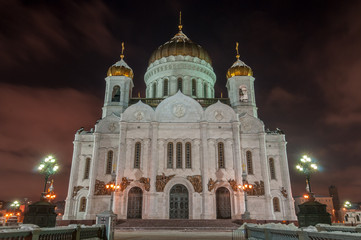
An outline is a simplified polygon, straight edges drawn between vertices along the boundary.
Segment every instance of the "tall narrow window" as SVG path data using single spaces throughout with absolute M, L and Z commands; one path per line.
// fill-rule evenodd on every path
M 185 145 L 185 154 L 186 168 L 192 168 L 192 159 L 191 144 L 192 143 L 188 142 Z
M 140 142 L 136 142 L 135 146 L 134 159 L 134 168 L 140 168 L 141 154 L 141 144 Z
M 275 197 L 274 199 L 273 197 L 273 206 L 274 212 L 280 212 L 280 205 L 279 198 Z
M 182 91 L 182 85 L 183 87 L 182 78 L 178 78 L 177 82 L 178 90 Z
M 270 158 L 269 161 L 270 173 L 271 179 L 276 179 L 275 167 L 274 163 L 274 159 L 272 158 Z
M 219 144 L 218 142 L 218 167 L 221 168 L 225 168 L 224 150 L 224 145 L 221 141 Z
M 157 91 L 156 86 L 158 84 L 154 83 L 153 83 L 153 98 L 156 98 L 156 89 Z
M 195 96 L 196 96 L 197 88 L 196 84 L 197 84 L 195 79 L 193 79 L 192 82 L 192 95 Z
M 253 168 L 252 155 L 251 151 L 247 151 L 246 153 L 247 169 L 247 173 L 249 174 L 253 174 Z
M 182 143 L 178 142 L 176 145 L 176 168 L 182 168 Z
M 107 161 L 106 170 L 106 174 L 111 174 L 113 161 L 113 151 L 108 151 L 107 156 Z
M 89 179 L 90 166 L 91 160 L 90 158 L 87 158 L 85 161 L 84 177 L 84 179 Z
M 167 148 L 167 168 L 173 168 L 173 143 L 168 143 Z
M 168 79 L 165 79 L 163 85 L 163 95 L 166 96 L 168 95 Z
M 86 197 L 82 197 L 80 200 L 79 208 L 79 212 L 85 212 L 86 208 L 86 205 L 87 201 Z
M 112 98 L 112 102 L 120 102 L 120 87 L 117 85 L 113 87 Z
M 204 98 L 207 98 L 207 85 L 208 84 L 204 83 L 204 90 L 203 88 L 204 92 Z

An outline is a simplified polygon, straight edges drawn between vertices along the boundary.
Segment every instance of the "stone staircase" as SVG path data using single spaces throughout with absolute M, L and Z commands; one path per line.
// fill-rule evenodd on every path
M 154 220 L 144 219 L 130 219 L 126 220 L 119 220 L 114 228 L 118 231 L 153 230 L 170 230 L 193 231 L 232 231 L 240 227 L 240 224 L 235 221 L 230 219 L 226 219 L 208 220 L 195 220 L 173 219 L 164 219 L 160 220 L 158 219 Z

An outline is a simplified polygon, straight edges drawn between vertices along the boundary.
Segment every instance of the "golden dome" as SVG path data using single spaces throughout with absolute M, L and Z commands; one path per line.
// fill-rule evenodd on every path
M 109 68 L 107 72 L 107 76 L 125 76 L 131 78 L 133 78 L 134 75 L 132 69 L 127 65 L 123 59 L 122 59 L 110 67 Z
M 149 61 L 149 65 L 155 61 L 160 59 L 164 57 L 181 55 L 184 56 L 189 56 L 196 57 L 205 61 L 210 64 L 212 64 L 211 60 L 207 52 L 199 45 L 193 42 L 182 32 L 180 27 L 179 32 L 169 41 L 160 46 L 157 50 L 155 50 L 151 56 Z
M 232 77 L 235 76 L 253 76 L 253 72 L 252 69 L 243 62 L 241 60 L 237 59 L 237 60 L 228 70 L 226 75 L 227 79 Z
M 107 76 L 125 76 L 131 78 L 133 78 L 134 75 L 132 70 L 123 59 L 124 57 L 124 42 L 122 42 L 122 49 L 120 57 L 121 57 L 121 60 L 117 62 L 109 68 L 107 72 Z

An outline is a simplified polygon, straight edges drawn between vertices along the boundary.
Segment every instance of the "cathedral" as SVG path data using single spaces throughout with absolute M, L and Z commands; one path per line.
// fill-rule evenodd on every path
M 263 122 L 258 118 L 252 69 L 239 59 L 238 42 L 236 60 L 226 73 L 227 81 L 228 98 L 215 98 L 214 87 L 216 76 L 212 67 L 212 62 L 206 50 L 192 41 L 183 33 L 181 23 L 174 37 L 156 49 L 151 56 L 144 78 L 146 85 L 146 98 L 132 98 L 133 80 L 133 71 L 124 60 L 123 45 L 121 59 L 109 68 L 107 72 L 104 105 L 102 109 L 102 117 L 90 131 L 78 130 L 75 136 L 68 192 L 63 220 L 95 219 L 97 214 L 110 209 L 121 219 L 238 219 L 247 218 L 263 220 L 295 220 L 294 201 L 292 196 L 284 132 L 278 129 L 274 131 L 266 130 Z M 113 194 L 106 185 L 113 182 L 118 185 Z M 246 184 L 252 188 L 242 188 Z

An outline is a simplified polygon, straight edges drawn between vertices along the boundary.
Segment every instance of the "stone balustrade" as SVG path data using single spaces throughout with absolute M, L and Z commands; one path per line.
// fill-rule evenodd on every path
M 39 228 L 33 225 L 28 225 L 24 224 L 19 226 L 18 229 L 10 229 L 0 228 L 0 239 L 23 240 L 69 240 L 92 239 L 106 239 L 105 232 L 105 226 L 103 225 L 84 226 L 76 225 L 70 225 L 66 227 L 43 228 Z
M 232 235 L 233 240 L 257 239 L 264 240 L 293 240 L 291 239 L 300 240 L 352 240 L 361 239 L 361 225 L 355 227 L 343 226 L 335 226 L 324 224 L 319 224 L 314 227 L 302 228 L 298 228 L 293 225 L 271 224 L 260 225 L 252 224 L 244 224 L 242 227 L 234 231 Z

